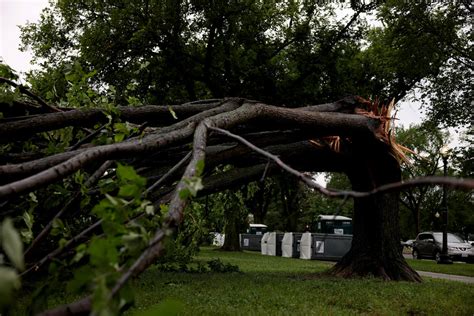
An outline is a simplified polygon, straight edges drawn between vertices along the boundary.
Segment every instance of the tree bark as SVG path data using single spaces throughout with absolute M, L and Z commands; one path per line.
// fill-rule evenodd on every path
M 406 262 L 402 254 L 400 244 L 398 192 L 390 192 L 357 199 L 354 200 L 354 209 L 353 222 L 354 226 L 352 246 L 349 252 L 332 269 L 330 273 L 337 276 L 347 277 L 358 276 L 371 276 L 380 277 L 385 280 L 400 280 L 421 282 L 421 278 Z M 389 146 L 375 139 L 369 140 L 358 139 L 353 142 L 353 162 L 347 171 L 348 176 L 355 191 L 368 191 L 385 184 L 401 181 L 401 174 L 399 162 L 392 154 Z
M 223 247 L 222 245 L 221 250 L 228 251 L 241 251 L 240 247 L 239 232 L 241 226 L 240 223 L 241 220 L 240 215 L 241 211 L 234 206 L 232 206 L 225 211 L 226 220 L 224 230 L 225 237 Z

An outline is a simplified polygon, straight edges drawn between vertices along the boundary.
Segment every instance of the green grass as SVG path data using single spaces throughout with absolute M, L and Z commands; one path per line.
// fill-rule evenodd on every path
M 422 260 L 406 259 L 410 266 L 416 270 L 433 272 L 440 273 L 457 275 L 461 275 L 465 276 L 474 277 L 474 264 L 470 264 L 458 262 L 452 264 L 446 265 L 442 264 L 438 264 L 433 260 Z
M 180 314 L 185 315 L 351 315 L 357 314 L 386 315 L 414 314 L 419 315 L 474 315 L 474 287 L 470 284 L 441 280 L 427 279 L 421 285 L 405 282 L 386 282 L 371 278 L 349 280 L 329 277 L 317 277 L 315 273 L 324 271 L 330 267 L 330 263 L 325 262 L 262 256 L 257 253 L 246 252 L 240 253 L 227 253 L 204 248 L 197 259 L 205 261 L 219 257 L 223 262 L 239 265 L 242 273 L 206 273 L 202 274 L 184 273 L 164 273 L 152 268 L 145 272 L 134 284 L 134 290 L 136 297 L 136 306 L 127 312 L 128 315 L 137 315 L 141 311 L 155 306 L 165 299 L 174 299 L 182 302 L 183 308 Z

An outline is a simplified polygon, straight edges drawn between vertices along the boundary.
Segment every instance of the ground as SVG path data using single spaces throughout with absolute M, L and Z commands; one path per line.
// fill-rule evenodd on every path
M 125 314 L 143 316 L 156 315 L 156 307 L 160 308 L 163 300 L 174 301 L 181 315 L 341 315 L 352 314 L 391 315 L 474 315 L 474 287 L 470 284 L 452 281 L 424 278 L 424 283 L 402 282 L 389 282 L 374 278 L 346 279 L 327 277 L 321 274 L 332 266 L 330 262 L 263 256 L 255 252 L 227 252 L 217 251 L 213 248 L 203 248 L 196 260 L 203 263 L 209 260 L 219 258 L 222 262 L 240 266 L 241 273 L 188 273 L 162 272 L 152 267 L 132 283 L 136 300 L 135 305 Z M 407 259 L 408 263 L 417 270 L 433 271 L 447 273 L 454 273 L 474 277 L 474 264 L 456 263 L 449 266 L 441 266 L 430 260 L 415 260 Z M 64 297 L 58 288 L 58 294 L 49 301 L 49 307 L 78 299 L 78 297 Z M 17 300 L 20 306 L 15 315 L 26 315 L 22 309 L 29 305 L 28 296 Z M 149 314 L 143 312 L 152 310 Z
M 474 289 L 471 284 L 426 278 L 422 284 L 406 282 L 386 282 L 372 278 L 349 280 L 322 276 L 314 273 L 326 271 L 332 263 L 317 261 L 310 261 L 277 257 L 270 257 L 251 252 L 235 253 L 228 253 L 216 251 L 206 248 L 199 254 L 199 260 L 204 261 L 219 257 L 222 261 L 238 265 L 242 272 L 238 273 L 187 274 L 173 273 L 161 273 L 154 269 L 146 272 L 135 284 L 137 299 L 136 307 L 127 312 L 128 315 L 140 315 L 140 311 L 145 310 L 157 305 L 160 299 L 176 299 L 182 302 L 183 306 L 181 311 L 182 315 L 205 315 L 209 314 L 230 315 L 262 315 L 289 314 L 293 315 L 358 314 L 392 315 L 407 314 L 473 315 Z M 458 264 L 457 271 L 466 270 L 467 276 L 473 273 L 472 265 Z M 417 261 L 418 266 L 425 264 L 425 269 L 433 268 L 430 261 Z

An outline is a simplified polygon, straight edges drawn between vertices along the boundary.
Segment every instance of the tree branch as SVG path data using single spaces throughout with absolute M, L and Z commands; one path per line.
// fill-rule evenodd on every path
M 343 197 L 362 198 L 377 194 L 395 191 L 399 191 L 407 188 L 426 185 L 444 185 L 451 188 L 466 190 L 474 190 L 474 179 L 460 179 L 449 177 L 420 177 L 400 182 L 393 183 L 381 186 L 368 192 L 349 191 L 339 190 L 329 190 L 321 186 L 305 175 L 287 165 L 276 156 L 253 145 L 241 137 L 226 130 L 214 127 L 209 127 L 209 129 L 224 134 L 241 142 L 260 154 L 272 160 L 284 170 L 300 179 L 304 183 L 327 196 L 334 197 Z
M 0 125 L 0 144 L 12 141 L 7 135 L 15 134 L 15 140 L 24 139 L 36 133 L 59 129 L 70 126 L 90 126 L 100 122 L 104 123 L 108 121 L 107 116 L 102 109 L 77 109 L 69 111 L 39 115 L 32 118 L 13 122 L 7 122 Z M 146 105 L 148 106 L 134 107 L 120 106 L 116 108 L 118 114 L 122 120 L 134 123 L 142 123 L 146 121 L 156 124 L 166 124 L 173 123 L 175 120 L 170 112 L 170 106 L 164 106 Z M 200 113 L 217 107 L 215 103 L 207 104 L 186 104 L 173 106 L 172 108 L 178 118 L 181 120 Z
M 100 146 L 86 150 L 64 162 L 30 177 L 8 184 L 0 186 L 0 198 L 8 198 L 9 196 L 16 195 L 31 191 L 41 186 L 46 185 L 63 178 L 69 175 L 94 161 L 103 161 L 109 159 L 121 158 L 129 155 L 150 152 L 154 151 L 161 147 L 181 141 L 192 135 L 194 128 L 193 124 L 182 129 L 163 135 L 152 135 L 145 137 L 141 140 L 132 142 L 125 142 L 116 144 Z
M 80 191 L 74 194 L 74 195 L 61 209 L 42 230 L 33 241 L 25 252 L 23 256 L 27 257 L 37 244 L 41 242 L 47 235 L 53 226 L 54 220 L 60 218 L 70 207 L 78 202 L 82 195 Z M 110 168 L 113 162 L 109 160 L 102 164 L 89 178 L 84 185 L 87 189 L 88 188 L 95 184 L 105 172 L 106 170 Z
M 50 105 L 41 98 L 30 91 L 24 86 L 16 83 L 6 78 L 0 77 L 0 83 L 5 83 L 19 89 L 20 92 L 28 96 L 39 103 L 43 108 L 49 112 L 60 112 L 62 111 L 55 107 Z

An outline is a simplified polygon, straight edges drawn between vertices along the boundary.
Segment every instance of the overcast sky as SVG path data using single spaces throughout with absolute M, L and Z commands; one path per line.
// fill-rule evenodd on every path
M 35 22 L 39 20 L 41 11 L 44 7 L 48 6 L 48 0 L 0 0 L 0 56 L 3 60 L 7 64 L 18 72 L 25 72 L 32 69 L 30 62 L 32 58 L 31 52 L 22 52 L 19 50 L 20 40 L 20 31 L 17 25 L 23 25 L 29 22 Z M 409 124 L 421 122 L 423 115 L 420 113 L 418 104 L 411 102 L 399 102 L 398 106 L 400 110 L 397 115 L 398 118 L 397 125 L 401 125 L 408 126 Z

